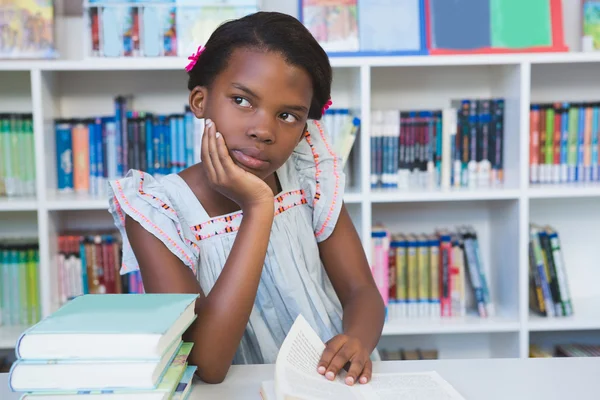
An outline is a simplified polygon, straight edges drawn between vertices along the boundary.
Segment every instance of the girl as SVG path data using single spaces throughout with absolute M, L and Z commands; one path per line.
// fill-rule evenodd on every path
M 189 64 L 189 106 L 196 117 L 206 119 L 201 151 L 202 162 L 159 180 L 134 169 L 123 179 L 110 182 L 110 209 L 124 241 L 122 274 L 140 268 L 146 293 L 200 293 L 196 306 L 197 318 L 183 338 L 195 343 L 189 362 L 198 366 L 198 376 L 209 384 L 223 381 L 231 364 L 275 363 L 278 350 L 296 317 L 301 313 L 327 344 L 317 370 L 331 381 L 344 366 L 348 369 L 347 384 L 369 382 L 372 367 L 370 356 L 378 342 L 384 322 L 384 305 L 373 279 L 358 235 L 342 202 L 345 179 L 338 159 L 332 152 L 319 120 L 330 103 L 332 72 L 327 55 L 300 21 L 285 14 L 260 12 L 219 26 Z

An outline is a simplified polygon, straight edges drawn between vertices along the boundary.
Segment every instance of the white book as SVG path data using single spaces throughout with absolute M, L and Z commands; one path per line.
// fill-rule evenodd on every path
M 262 382 L 260 391 L 263 400 L 285 400 L 292 399 L 315 400 L 327 399 L 366 400 L 385 400 L 409 398 L 425 398 L 429 400 L 465 400 L 456 390 L 435 371 L 412 373 L 373 373 L 371 382 L 364 384 L 358 383 L 352 386 L 346 385 L 344 370 L 331 382 L 317 372 L 317 366 L 325 345 L 305 319 L 299 315 L 283 343 L 276 360 L 274 380 Z

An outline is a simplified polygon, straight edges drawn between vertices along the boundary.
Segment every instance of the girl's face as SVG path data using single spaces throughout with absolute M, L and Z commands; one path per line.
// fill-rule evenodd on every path
M 302 137 L 306 124 L 313 94 L 312 83 L 309 75 L 301 68 L 288 64 L 281 55 L 276 53 L 237 48 L 231 55 L 227 68 L 217 76 L 210 88 L 200 87 L 194 89 L 190 95 L 190 106 L 197 118 L 209 118 L 213 120 L 217 129 L 224 137 L 232 158 L 237 165 L 263 179 L 269 176 L 285 163 Z

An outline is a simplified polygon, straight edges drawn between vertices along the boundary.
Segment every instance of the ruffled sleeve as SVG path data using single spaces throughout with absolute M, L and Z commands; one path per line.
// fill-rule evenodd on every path
M 308 123 L 308 129 L 303 140 L 297 145 L 292 156 L 300 178 L 300 184 L 306 194 L 313 211 L 313 229 L 318 242 L 325 241 L 331 234 L 336 224 L 342 207 L 345 182 L 345 176 L 341 167 L 341 160 L 334 152 L 322 123 L 311 119 Z
M 196 273 L 196 268 L 198 257 L 198 252 L 191 242 L 185 238 L 182 230 L 180 220 L 162 185 L 149 174 L 136 170 L 130 170 L 125 178 L 109 182 L 109 210 L 121 235 L 123 243 L 123 258 L 121 270 L 121 275 L 139 269 L 138 263 L 129 243 L 125 229 L 125 216 L 128 215 L 156 237 L 174 254 L 186 265 Z

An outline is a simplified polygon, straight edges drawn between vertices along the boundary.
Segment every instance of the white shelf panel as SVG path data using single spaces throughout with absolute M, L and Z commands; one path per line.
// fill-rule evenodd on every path
M 5 350 L 10 349 L 14 349 L 17 341 L 21 335 L 27 328 L 26 326 L 0 326 L 0 349 Z
M 389 203 L 412 202 L 461 201 L 494 200 L 512 200 L 517 199 L 521 196 L 519 190 L 513 189 L 461 189 L 412 190 L 373 190 L 370 195 L 372 203 Z
M 4 197 L 0 197 L 0 212 L 23 211 L 35 211 L 37 208 L 37 202 L 35 198 L 29 197 L 8 198 Z
M 528 331 L 566 331 L 589 330 L 600 330 L 600 297 L 596 298 L 582 298 L 573 300 L 574 315 L 567 317 L 543 317 L 533 313 L 529 314 Z
M 386 336 L 399 335 L 432 334 L 482 333 L 517 332 L 520 330 L 520 325 L 517 319 L 511 319 L 499 317 L 487 318 L 481 318 L 475 315 L 469 315 L 465 317 L 454 317 L 442 319 L 429 319 L 425 318 L 421 319 L 416 318 L 412 319 L 394 319 L 386 322 L 382 334 Z
M 539 64 L 592 63 L 600 62 L 600 53 L 569 52 L 563 53 L 500 54 L 424 56 L 385 56 L 363 57 L 338 57 L 332 56 L 330 59 L 331 65 L 335 68 L 370 66 L 378 67 L 393 66 L 434 66 L 465 65 L 507 65 L 525 63 Z M 97 58 L 66 60 L 0 60 L 0 71 L 27 71 L 37 69 L 51 71 L 85 71 L 108 70 L 180 70 L 185 73 L 184 67 L 189 62 L 186 57 L 136 58 L 123 59 Z
M 356 204 L 361 203 L 361 202 L 363 198 L 363 194 L 359 191 L 349 190 L 344 193 L 344 202 L 348 204 Z
M 47 203 L 47 208 L 52 211 L 67 210 L 108 210 L 108 201 L 107 197 L 99 197 L 86 194 L 64 193 L 66 194 L 53 193 L 49 193 Z
M 595 197 L 600 197 L 600 183 L 576 183 L 574 184 L 542 184 L 529 186 L 528 195 L 531 198 L 547 199 L 554 198 L 572 198 Z

